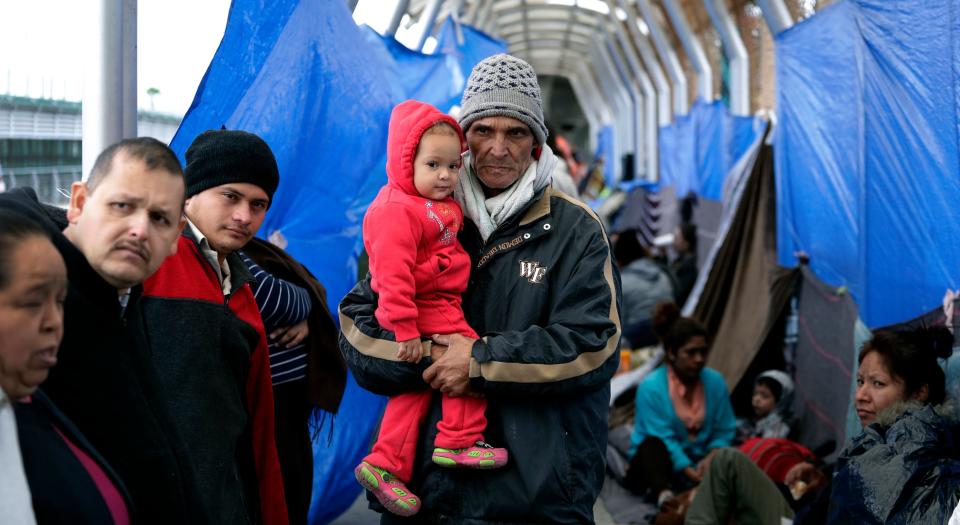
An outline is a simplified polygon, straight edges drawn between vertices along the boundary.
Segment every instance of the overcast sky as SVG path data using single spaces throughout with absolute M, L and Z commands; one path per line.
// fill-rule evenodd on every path
M 85 30 L 90 25 L 83 22 L 89 16 L 91 0 L 0 0 L 0 93 L 71 100 L 82 99 L 85 43 L 92 37 Z M 231 0 L 138 0 L 138 87 L 140 108 L 150 108 L 151 100 L 145 93 L 149 87 L 160 89 L 153 101 L 156 110 L 182 116 L 190 104 L 197 87 L 222 37 Z M 398 0 L 360 0 L 354 18 L 360 23 L 366 23 L 382 33 Z M 398 36 L 403 42 L 410 31 L 402 30 Z

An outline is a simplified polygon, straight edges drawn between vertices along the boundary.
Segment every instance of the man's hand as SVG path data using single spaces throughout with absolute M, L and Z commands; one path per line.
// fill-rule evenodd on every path
M 270 335 L 270 340 L 280 344 L 287 348 L 293 347 L 299 345 L 309 334 L 309 330 L 307 320 L 306 320 L 291 326 L 275 329 Z
M 789 487 L 793 490 L 800 483 L 803 489 L 799 491 L 799 495 L 793 497 L 799 500 L 805 493 L 819 489 L 827 480 L 827 476 L 811 463 L 804 461 L 793 466 L 783 478 L 783 484 Z
M 432 365 L 426 369 L 423 375 L 424 380 L 433 388 L 454 397 L 469 393 L 469 365 L 472 355 L 472 347 L 476 340 L 457 334 L 448 335 L 433 335 L 432 339 L 434 343 L 431 349 Z
M 402 361 L 407 362 L 417 363 L 421 360 L 423 352 L 420 339 L 419 337 L 399 342 L 398 347 L 397 358 Z

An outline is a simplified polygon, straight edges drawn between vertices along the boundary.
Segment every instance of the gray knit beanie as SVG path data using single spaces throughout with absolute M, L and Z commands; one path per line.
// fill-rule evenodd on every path
M 521 59 L 505 54 L 497 54 L 483 60 L 474 67 L 469 78 L 462 98 L 459 122 L 465 133 L 475 120 L 493 116 L 504 116 L 522 121 L 530 127 L 538 144 L 543 145 L 547 136 L 547 131 L 544 121 L 541 94 L 535 71 L 530 64 Z

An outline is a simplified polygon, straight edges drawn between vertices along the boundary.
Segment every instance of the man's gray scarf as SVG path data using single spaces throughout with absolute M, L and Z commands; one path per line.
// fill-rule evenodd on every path
M 557 164 L 557 159 L 548 146 L 543 145 L 539 159 L 532 162 L 520 179 L 500 194 L 488 199 L 473 169 L 471 156 L 469 150 L 463 157 L 463 167 L 454 196 L 467 218 L 471 219 L 478 228 L 485 243 L 495 230 L 527 205 L 533 198 L 536 193 L 550 184 L 552 180 L 552 174 Z

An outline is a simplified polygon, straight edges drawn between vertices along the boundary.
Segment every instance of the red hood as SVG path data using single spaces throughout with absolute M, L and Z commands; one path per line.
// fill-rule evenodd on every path
M 432 105 L 412 100 L 408 100 L 397 105 L 392 111 L 389 125 L 388 140 L 387 167 L 388 185 L 400 189 L 410 195 L 419 195 L 413 183 L 413 164 L 417 147 L 424 132 L 435 123 L 442 121 L 449 123 L 457 130 L 461 145 L 461 152 L 465 147 L 465 141 L 461 130 L 455 119 L 441 112 Z

